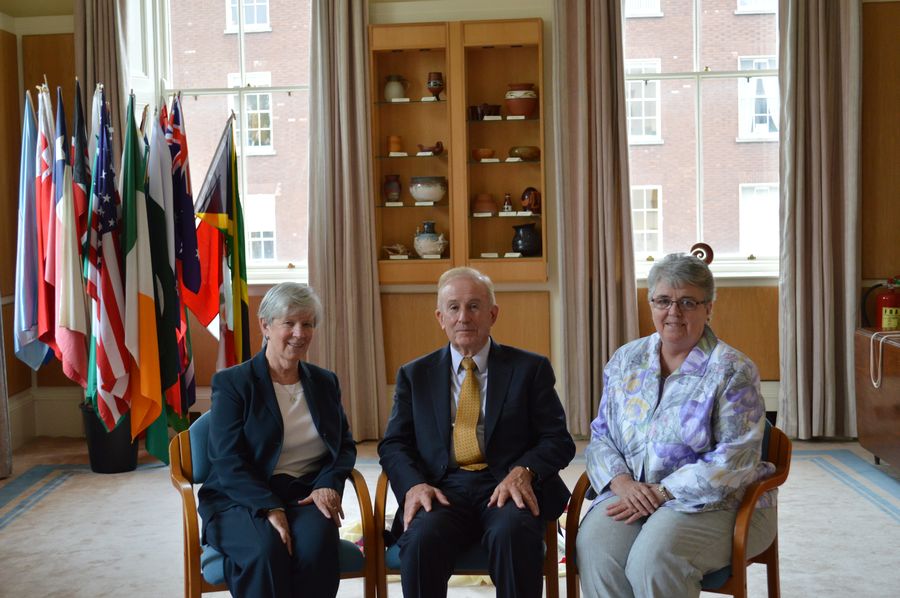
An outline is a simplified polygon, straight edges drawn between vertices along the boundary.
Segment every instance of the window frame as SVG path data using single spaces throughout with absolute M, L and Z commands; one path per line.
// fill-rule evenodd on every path
M 647 257 L 658 254 L 663 244 L 663 234 L 662 185 L 658 184 L 645 184 L 641 185 L 631 185 L 629 190 L 630 212 L 632 219 L 633 249 L 636 259 L 646 260 Z M 634 248 L 635 234 L 638 232 L 645 235 L 649 233 L 655 233 L 657 243 L 657 247 L 656 251 L 649 251 L 639 252 Z M 656 227 L 655 231 L 647 228 L 646 226 L 640 231 L 634 230 L 634 217 L 636 210 L 645 214 L 644 221 L 646 225 L 646 214 L 652 212 L 656 212 Z M 646 207 L 647 199 L 646 191 L 656 192 L 657 206 L 654 210 Z M 634 205 L 634 195 L 635 191 L 644 192 L 644 207 L 636 209 Z
M 625 18 L 649 18 L 662 17 L 663 13 L 661 9 L 661 0 L 623 0 L 623 14 Z M 643 5 L 638 8 L 637 4 Z
M 271 13 L 269 0 L 225 0 L 225 26 L 224 33 L 229 34 L 237 34 L 242 28 L 244 33 L 265 32 L 271 32 Z M 264 3 L 266 8 L 266 22 L 263 24 L 260 23 L 246 24 L 246 4 L 252 3 L 256 6 Z M 238 22 L 233 19 L 233 8 L 238 8 L 238 20 L 243 22 L 243 27 L 240 27 Z M 243 20 L 240 15 L 244 15 Z
M 758 182 L 738 183 L 738 210 L 743 213 L 745 198 L 745 191 L 752 191 L 755 195 L 759 189 L 764 187 L 768 189 L 768 194 L 775 194 L 776 205 L 779 200 L 780 192 L 780 185 L 778 181 L 773 182 Z M 765 255 L 761 256 L 750 253 L 750 255 L 754 255 L 755 259 L 761 259 L 765 260 L 778 259 L 778 253 L 780 252 L 780 237 L 777 242 L 779 245 L 774 255 Z M 740 253 L 746 253 L 747 249 L 741 248 Z M 743 239 L 743 235 L 740 235 L 740 229 L 739 232 L 740 238 Z M 775 236 L 781 237 L 780 234 Z
M 775 130 L 756 131 L 756 119 L 758 115 L 755 106 L 759 96 L 754 89 L 761 83 L 765 92 L 768 85 L 766 79 L 774 79 L 776 90 L 778 85 L 777 74 L 777 57 L 772 55 L 747 55 L 738 57 L 738 71 L 745 74 L 737 80 L 738 90 L 737 96 L 738 102 L 738 124 L 737 141 L 742 142 L 778 141 L 780 132 L 778 120 L 780 116 L 780 105 L 776 105 L 773 115 L 772 104 L 773 98 L 767 93 L 763 96 L 766 102 L 768 119 L 774 121 Z M 751 61 L 753 65 L 764 60 L 768 68 L 762 69 L 754 68 L 742 69 L 744 62 Z M 747 122 L 751 123 L 748 130 Z M 751 76 L 745 73 L 755 73 Z M 773 62 L 776 68 L 772 69 Z M 776 75 L 770 75 L 774 71 Z
M 271 87 L 271 71 L 250 71 L 241 76 L 241 73 L 228 73 L 227 78 L 228 87 L 235 90 L 235 94 L 227 96 L 229 109 L 238 114 L 234 104 L 236 98 L 242 107 L 240 118 L 236 120 L 235 127 L 236 133 L 240 142 L 235 147 L 239 155 L 243 152 L 250 156 L 268 156 L 275 155 L 274 115 L 272 92 L 267 90 Z M 248 140 L 251 129 L 249 122 L 251 114 L 248 105 L 248 99 L 253 96 L 268 98 L 269 109 L 267 112 L 269 116 L 269 145 L 251 145 Z M 266 130 L 257 128 L 251 130 Z
M 738 15 L 751 14 L 771 14 L 777 12 L 778 0 L 736 0 L 736 7 L 734 13 Z
M 624 68 L 626 75 L 626 127 L 628 134 L 628 145 L 646 145 L 663 143 L 661 131 L 662 124 L 661 87 L 661 80 L 646 78 L 646 74 L 658 74 L 661 69 L 661 58 L 637 58 L 624 60 Z M 639 102 L 645 109 L 648 97 L 646 93 L 647 85 L 652 83 L 656 91 L 654 99 L 656 112 L 654 117 L 656 124 L 656 135 L 649 135 L 645 133 L 638 135 L 631 135 L 631 125 L 634 118 L 632 114 L 632 104 Z M 642 89 L 642 94 L 639 100 L 632 100 L 630 91 L 633 84 L 639 84 Z M 629 67 L 639 67 L 643 68 L 647 66 L 655 67 L 655 71 L 629 72 Z M 645 115 L 640 116 L 642 124 L 642 131 L 646 129 L 645 124 L 649 120 Z

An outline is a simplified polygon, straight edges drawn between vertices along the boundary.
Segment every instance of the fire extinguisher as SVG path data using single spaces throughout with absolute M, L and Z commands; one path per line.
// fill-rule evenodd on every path
M 865 307 L 869 294 L 879 289 L 874 297 L 875 307 L 875 327 L 882 330 L 900 330 L 900 289 L 896 288 L 900 281 L 900 274 L 887 280 L 886 285 L 879 284 L 872 287 L 866 292 L 863 298 L 863 310 L 864 324 L 869 324 L 865 311 Z

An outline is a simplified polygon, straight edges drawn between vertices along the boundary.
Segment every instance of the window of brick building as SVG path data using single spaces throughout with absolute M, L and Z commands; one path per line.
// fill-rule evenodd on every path
M 715 251 L 713 270 L 720 277 L 774 277 L 778 275 L 778 183 L 779 113 L 777 19 L 774 2 L 743 0 L 662 0 L 656 3 L 624 0 L 624 62 L 628 107 L 629 172 L 636 271 L 639 278 L 645 277 L 653 261 L 671 252 L 687 252 L 697 242 L 709 243 Z
M 660 87 L 659 80 L 645 79 L 627 81 L 627 111 L 629 143 L 654 143 L 660 140 L 660 118 L 659 113 Z M 653 73 L 659 73 L 660 59 L 648 59 L 646 60 L 625 60 L 625 72 L 630 75 Z
M 309 123 L 311 0 L 168 0 L 168 74 L 164 77 L 166 93 L 181 92 L 189 147 L 193 192 L 198 193 L 229 115 L 234 112 L 240 189 L 245 224 L 245 243 L 250 283 L 261 283 L 307 279 L 308 208 L 309 194 Z

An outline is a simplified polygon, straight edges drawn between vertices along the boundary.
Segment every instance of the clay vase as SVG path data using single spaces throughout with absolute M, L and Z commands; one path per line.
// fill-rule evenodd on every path
M 429 72 L 426 83 L 426 87 L 429 91 L 434 96 L 435 100 L 440 100 L 439 95 L 445 88 L 443 76 L 442 72 Z
M 421 232 L 418 227 L 414 239 L 414 248 L 417 254 L 421 257 L 428 255 L 442 255 L 448 244 L 443 234 L 437 234 L 435 230 L 435 223 L 432 221 L 425 221 L 422 223 L 423 229 Z
M 541 194 L 535 187 L 528 187 L 522 192 L 521 201 L 522 206 L 525 210 L 529 210 L 535 214 L 539 214 L 541 210 Z
M 528 223 L 514 226 L 515 232 L 512 242 L 512 250 L 528 257 L 541 255 L 541 238 L 540 234 L 536 229 L 536 223 Z
M 534 115 L 538 107 L 538 97 L 533 83 L 510 83 L 505 97 L 505 101 L 508 115 L 530 117 Z
M 384 90 L 384 99 L 389 102 L 395 99 L 406 97 L 406 91 L 409 83 L 400 75 L 387 75 Z
M 384 178 L 382 189 L 383 200 L 386 202 L 394 202 L 399 201 L 402 188 L 399 174 L 387 174 Z
M 495 214 L 497 211 L 497 205 L 490 193 L 478 193 L 475 197 L 471 205 L 472 213 L 488 213 Z

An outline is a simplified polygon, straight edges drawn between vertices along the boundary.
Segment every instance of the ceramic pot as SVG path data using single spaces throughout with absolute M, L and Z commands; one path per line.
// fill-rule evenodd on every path
M 398 174 L 387 174 L 384 178 L 382 189 L 383 200 L 386 202 L 394 202 L 399 201 L 402 188 L 400 182 L 400 178 Z
M 423 228 L 421 231 L 417 228 L 414 240 L 414 248 L 417 254 L 421 257 L 428 255 L 442 255 L 448 244 L 443 234 L 437 234 L 435 230 L 435 223 L 432 221 L 424 221 L 422 224 Z
M 521 198 L 522 207 L 526 210 L 529 210 L 536 214 L 540 213 L 541 209 L 541 194 L 535 187 L 527 187 L 523 192 Z
M 540 234 L 536 229 L 536 223 L 528 223 L 514 226 L 515 232 L 512 242 L 512 250 L 520 253 L 524 256 L 539 256 L 541 253 L 541 238 Z
M 534 84 L 530 83 L 510 83 L 505 97 L 505 101 L 508 115 L 530 117 L 534 115 L 538 107 L 538 99 L 537 92 L 533 90 Z
M 472 154 L 473 160 L 478 161 L 482 159 L 486 159 L 493 158 L 495 154 L 494 150 L 490 148 L 477 148 L 472 150 Z
M 384 90 L 384 97 L 386 101 L 391 101 L 395 99 L 406 97 L 406 92 L 408 87 L 408 83 L 401 75 L 387 75 Z
M 497 211 L 497 205 L 490 193 L 478 193 L 475 197 L 472 203 L 471 208 L 473 213 L 488 213 L 495 214 Z
M 536 146 L 514 146 L 510 148 L 508 153 L 509 157 L 518 157 L 525 161 L 532 161 L 540 159 L 540 148 Z
M 411 195 L 418 201 L 427 201 L 438 202 L 442 200 L 447 191 L 448 186 L 446 177 L 440 176 L 427 176 L 423 177 L 411 177 L 409 189 Z
M 445 88 L 442 72 L 429 72 L 426 83 L 426 87 L 436 100 L 440 100 L 439 95 Z

